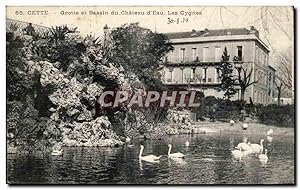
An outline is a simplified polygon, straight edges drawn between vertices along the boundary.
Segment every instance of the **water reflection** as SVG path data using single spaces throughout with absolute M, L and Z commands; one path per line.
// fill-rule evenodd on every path
M 145 183 L 174 184 L 190 183 L 203 184 L 250 184 L 287 183 L 294 183 L 294 144 L 293 137 L 283 136 L 273 136 L 272 142 L 263 144 L 268 150 L 268 160 L 267 164 L 262 164 L 257 157 L 252 155 L 245 156 L 240 163 L 232 157 L 231 152 L 238 143 L 243 141 L 246 137 L 249 142 L 257 142 L 261 139 L 268 141 L 266 136 L 252 135 L 219 134 L 217 135 L 198 135 L 190 136 L 186 135 L 176 136 L 171 136 L 163 140 L 151 141 L 138 141 L 133 142 L 134 146 L 123 146 L 116 148 L 88 148 L 84 147 L 64 148 L 64 155 L 55 157 L 46 154 L 22 155 L 8 155 L 7 159 L 8 165 L 7 170 L 9 183 L 71 183 L 93 184 L 102 183 L 128 183 L 141 184 Z M 163 155 L 159 163 L 150 163 L 140 160 L 138 156 L 140 144 L 145 145 L 144 154 Z M 174 150 L 182 153 L 186 155 L 185 159 L 170 159 L 167 155 L 169 143 L 173 145 Z M 185 143 L 188 139 L 190 146 L 186 148 Z

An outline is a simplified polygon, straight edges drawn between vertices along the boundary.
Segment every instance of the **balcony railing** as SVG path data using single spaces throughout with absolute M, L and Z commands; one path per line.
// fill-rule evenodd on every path
M 176 62 L 168 62 L 170 61 L 164 62 L 165 65 L 170 66 L 209 66 L 218 65 L 221 63 L 219 62 L 202 62 L 198 60 L 199 61 L 194 60 L 196 61 L 192 61 Z
M 174 66 L 205 66 L 205 65 L 210 66 L 217 65 L 221 63 L 221 59 L 220 61 L 200 61 L 198 55 L 197 58 L 193 61 L 189 60 L 185 61 L 173 62 L 168 60 L 168 58 L 165 59 L 164 63 L 165 65 Z M 231 63 L 244 63 L 244 57 L 234 56 L 232 61 L 228 61 Z M 246 62 L 249 63 L 251 62 Z
M 220 81 L 216 81 L 206 82 L 203 80 L 199 81 L 198 79 L 194 79 L 189 82 L 185 81 L 181 82 L 183 81 L 171 81 L 171 79 L 167 79 L 164 83 L 164 84 L 169 85 L 193 85 L 191 86 L 196 85 L 218 85 L 222 83 Z

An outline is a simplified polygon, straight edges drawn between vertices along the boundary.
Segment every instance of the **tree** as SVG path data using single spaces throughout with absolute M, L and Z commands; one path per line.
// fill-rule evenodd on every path
M 252 73 L 253 73 L 253 69 L 252 66 L 250 70 L 248 73 L 248 69 L 241 66 L 242 67 L 234 67 L 237 69 L 238 73 L 238 79 L 237 77 L 238 84 L 240 87 L 241 91 L 241 95 L 240 100 L 242 100 L 243 102 L 244 98 L 245 92 L 248 87 L 258 82 L 259 81 L 251 81 Z
M 276 76 L 276 78 L 274 82 L 275 87 L 277 91 L 277 105 L 280 106 L 281 97 L 284 91 L 284 89 L 285 91 L 287 87 L 286 87 L 285 83 L 280 77 Z
M 291 47 L 287 49 L 279 52 L 278 52 L 275 58 L 276 62 L 276 66 L 275 64 L 277 70 L 276 71 L 277 75 L 282 79 L 281 81 L 285 86 L 288 90 L 293 90 L 294 77 L 293 74 L 293 58 L 292 51 Z
M 190 90 L 191 88 L 191 83 L 192 83 L 194 79 L 192 78 L 190 73 L 185 73 L 184 76 L 184 78 L 187 83 L 187 89 Z
M 129 75 L 132 73 L 136 74 L 139 80 L 143 82 L 146 86 L 151 87 L 157 88 L 157 86 L 161 85 L 161 77 L 159 71 L 161 62 L 163 58 L 169 51 L 174 50 L 167 36 L 166 35 L 157 33 L 145 28 L 140 27 L 137 23 L 130 23 L 132 24 L 127 24 L 112 30 L 110 34 L 112 43 L 111 56 L 107 59 L 111 62 L 123 67 L 126 72 L 125 74 Z
M 220 79 L 221 81 L 220 90 L 224 91 L 224 96 L 228 98 L 226 99 L 230 99 L 237 91 L 234 86 L 235 84 L 235 80 L 233 74 L 233 66 L 229 61 L 230 56 L 227 53 L 227 48 L 225 47 L 222 57 L 221 64 L 220 62 L 219 69 L 220 73 L 221 71 Z

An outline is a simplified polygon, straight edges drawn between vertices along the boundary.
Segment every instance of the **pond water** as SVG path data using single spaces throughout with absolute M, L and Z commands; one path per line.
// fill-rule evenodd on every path
M 21 155 L 7 155 L 7 176 L 9 183 L 37 183 L 88 184 L 283 184 L 289 184 L 294 183 L 294 136 L 274 136 L 272 143 L 267 142 L 266 136 L 248 135 L 248 140 L 253 143 L 258 143 L 261 138 L 265 138 L 265 145 L 268 150 L 268 154 L 269 160 L 267 165 L 262 165 L 256 156 L 250 156 L 244 157 L 240 162 L 232 158 L 231 151 L 242 140 L 245 135 L 239 134 L 207 134 L 205 135 L 186 135 L 170 136 L 163 140 L 142 141 L 136 140 L 133 147 L 125 145 L 117 148 L 111 148 L 103 147 L 99 148 L 77 147 L 64 148 L 64 152 L 63 156 L 52 156 L 47 154 Z M 140 162 L 138 156 L 140 143 L 145 146 L 143 155 L 151 154 L 158 155 L 163 155 L 159 163 L 149 163 L 144 161 Z M 172 152 L 180 152 L 186 155 L 186 159 L 174 160 L 168 159 L 167 154 L 169 142 L 173 145 Z M 184 144 L 188 140 L 191 145 L 187 148 Z

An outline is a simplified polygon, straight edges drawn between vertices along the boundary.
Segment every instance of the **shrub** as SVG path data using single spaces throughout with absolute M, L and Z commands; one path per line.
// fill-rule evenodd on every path
M 260 105 L 257 109 L 257 114 L 259 121 L 265 124 L 274 125 L 281 127 L 294 127 L 295 118 L 294 105 L 289 105 L 279 106 L 275 104 L 271 104 L 273 105 L 261 106 Z
M 196 110 L 197 118 L 198 119 L 200 119 L 204 117 L 208 117 L 212 120 L 230 120 L 228 119 L 239 120 L 241 117 L 241 110 L 242 110 L 245 103 L 240 101 L 231 101 L 227 99 L 218 99 L 212 96 L 209 96 L 202 99 L 200 107 Z

